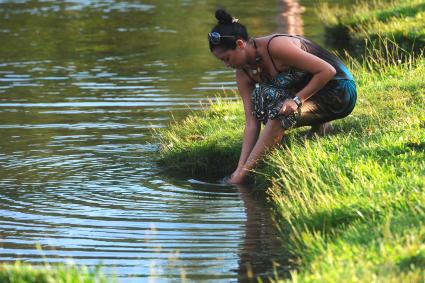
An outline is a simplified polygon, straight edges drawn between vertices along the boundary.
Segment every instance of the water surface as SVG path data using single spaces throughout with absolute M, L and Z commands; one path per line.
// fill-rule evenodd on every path
M 208 51 L 206 34 L 214 23 L 213 12 L 216 7 L 216 1 L 133 1 L 99 0 L 35 1 L 0 1 L 0 169 L 0 262 L 11 262 L 18 260 L 33 263 L 70 261 L 90 266 L 101 263 L 107 273 L 115 273 L 121 282 L 140 282 L 151 280 L 177 282 L 183 278 L 198 282 L 228 282 L 245 281 L 247 269 L 252 269 L 258 275 L 271 273 L 271 262 L 281 258 L 269 211 L 245 188 L 210 186 L 165 176 L 156 165 L 157 145 L 151 129 L 166 127 L 172 119 L 180 119 L 189 113 L 189 108 L 196 110 L 210 98 L 236 88 L 233 70 L 225 69 Z M 220 3 L 242 19 L 254 36 L 279 31 L 278 20 L 279 4 L 275 1 L 226 1 Z
M 190 281 L 221 282 L 236 281 L 245 274 L 248 256 L 258 252 L 253 268 L 265 273 L 271 257 L 267 249 L 271 245 L 267 211 L 245 191 L 243 195 L 238 188 L 207 186 L 167 177 L 156 167 L 157 148 L 152 129 L 166 127 L 173 118 L 178 119 L 188 114 L 189 107 L 196 110 L 211 97 L 235 87 L 233 71 L 224 69 L 208 52 L 206 33 L 214 21 L 212 16 L 215 6 L 214 1 L 92 1 L 0 1 L 0 129 L 0 261 L 12 262 L 18 259 L 31 263 L 70 261 L 90 266 L 101 263 L 107 273 L 116 273 L 121 282 L 141 282 L 145 280 L 178 281 L 183 277 Z M 254 31 L 265 31 L 274 27 L 275 2 L 270 1 L 252 14 L 245 12 Z M 243 5 L 228 2 L 228 7 L 236 11 L 256 6 L 256 1 L 245 1 Z

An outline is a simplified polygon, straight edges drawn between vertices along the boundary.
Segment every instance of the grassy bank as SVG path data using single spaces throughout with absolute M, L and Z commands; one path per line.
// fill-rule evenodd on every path
M 73 265 L 65 265 L 61 264 L 57 265 L 53 265 L 45 264 L 41 266 L 36 266 L 18 262 L 13 263 L 15 264 L 0 264 L 0 282 L 3 283 L 96 283 L 117 282 L 110 279 L 106 279 L 106 278 L 99 269 L 90 270 L 87 268 L 82 266 L 78 267 Z
M 293 271 L 291 281 L 300 282 L 425 282 L 425 79 L 425 61 L 422 56 L 410 57 L 405 54 L 400 62 L 397 57 L 385 56 L 385 50 L 380 49 L 372 52 L 361 64 L 352 59 L 351 68 L 357 81 L 359 96 L 357 106 L 350 116 L 334 123 L 335 129 L 331 135 L 323 138 L 308 140 L 302 139 L 304 128 L 291 131 L 284 140 L 281 147 L 269 153 L 256 174 L 261 179 L 267 179 L 267 190 L 280 222 L 282 237 L 289 240 L 284 248 L 292 253 L 297 269 Z M 213 103 L 206 111 L 194 113 L 183 122 L 178 123 L 162 133 L 162 155 L 166 165 L 173 170 L 188 174 L 219 175 L 231 173 L 236 164 L 241 144 L 243 125 L 242 105 L 240 101 L 232 102 L 220 100 Z
M 382 281 L 399 282 L 407 280 L 418 282 L 425 280 L 425 158 L 425 59 L 413 59 L 407 63 L 376 66 L 377 59 L 352 66 L 358 84 L 359 100 L 353 115 L 336 122 L 334 134 L 324 138 L 308 140 L 302 139 L 303 129 L 292 131 L 284 141 L 281 147 L 268 155 L 265 164 L 259 169 L 258 176 L 268 178 L 269 190 L 281 225 L 283 238 L 291 237 L 287 248 L 297 259 L 297 265 L 302 266 L 294 275 L 294 281 L 311 282 L 325 281 L 332 282 L 358 281 Z M 163 155 L 168 166 L 181 172 L 192 174 L 217 175 L 230 173 L 237 162 L 243 128 L 242 107 L 240 102 L 217 101 L 205 112 L 194 113 L 183 122 L 175 125 L 163 134 Z
M 294 143 L 272 153 L 268 158 L 268 165 L 274 169 L 272 185 L 270 191 L 280 216 L 283 236 L 290 235 L 291 239 L 287 248 L 293 252 L 302 267 L 299 272 L 294 273 L 293 281 L 310 282 L 357 282 L 422 282 L 425 278 L 425 114 L 425 61 L 419 60 L 413 65 L 387 66 L 382 73 L 356 67 L 356 73 L 359 83 L 360 101 L 353 115 L 336 123 L 338 130 L 334 135 L 317 140 Z M 290 229 L 284 223 L 291 223 Z
M 425 47 L 425 0 L 395 0 L 389 1 L 378 0 L 374 1 L 360 1 L 350 6 L 330 6 L 327 4 L 320 5 L 318 14 L 325 25 L 326 37 L 327 43 L 334 46 L 342 46 L 350 49 L 361 55 L 367 42 L 371 46 L 378 44 L 380 38 L 385 38 L 390 39 L 398 45 L 409 51 L 413 50 L 417 52 Z
M 236 167 L 241 149 L 241 143 L 244 121 L 243 110 L 240 101 L 236 102 L 219 98 L 205 107 L 204 111 L 195 112 L 189 116 L 182 122 L 175 122 L 168 129 L 164 130 L 159 133 L 161 147 L 161 163 L 171 172 L 181 175 L 198 175 L 213 178 L 218 178 L 230 173 Z

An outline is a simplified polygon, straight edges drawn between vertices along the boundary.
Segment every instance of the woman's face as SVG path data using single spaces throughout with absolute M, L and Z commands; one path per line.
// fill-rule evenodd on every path
M 237 49 L 230 49 L 226 50 L 222 48 L 218 47 L 214 49 L 213 49 L 212 53 L 220 60 L 224 63 L 226 67 L 236 68 L 240 68 L 244 66 L 246 63 L 246 56 L 245 49 L 237 47 L 235 48 Z

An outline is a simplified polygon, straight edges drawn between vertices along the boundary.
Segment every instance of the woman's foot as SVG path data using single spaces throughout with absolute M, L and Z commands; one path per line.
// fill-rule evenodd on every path
M 330 122 L 325 122 L 327 123 L 320 124 L 316 126 L 312 126 L 310 130 L 307 132 L 306 137 L 307 138 L 312 138 L 317 136 L 319 137 L 327 135 L 333 130 L 333 127 Z

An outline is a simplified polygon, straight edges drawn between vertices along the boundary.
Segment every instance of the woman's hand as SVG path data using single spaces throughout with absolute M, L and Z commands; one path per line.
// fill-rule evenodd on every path
M 248 171 L 241 167 L 238 167 L 231 175 L 227 182 L 231 184 L 238 184 L 243 183 L 247 175 Z
M 286 100 L 285 100 L 279 112 L 279 113 L 283 115 L 288 116 L 294 113 L 298 110 L 298 106 L 296 102 L 292 99 L 288 99 Z

